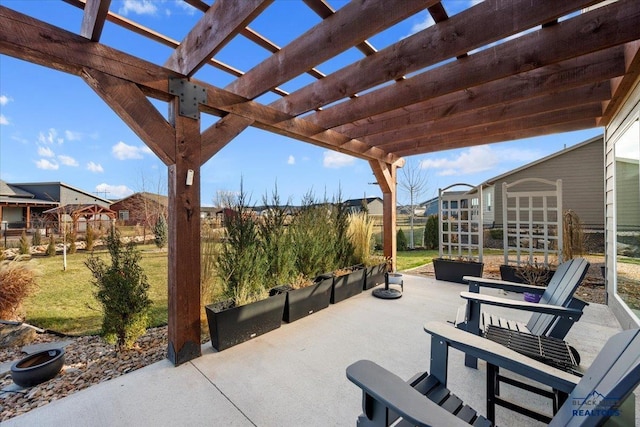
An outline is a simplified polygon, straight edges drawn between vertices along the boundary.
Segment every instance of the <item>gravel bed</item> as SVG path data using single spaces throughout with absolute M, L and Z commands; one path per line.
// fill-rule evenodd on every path
M 65 348 L 65 365 L 59 374 L 53 379 L 36 386 L 15 392 L 1 391 L 7 389 L 15 389 L 10 373 L 3 374 L 0 379 L 0 422 L 4 421 L 93 385 L 119 376 L 156 362 L 166 357 L 167 339 L 167 327 L 150 328 L 146 334 L 137 341 L 133 349 L 120 352 L 116 351 L 116 347 L 107 343 L 98 336 L 88 336 L 73 338 L 66 337 L 62 338 L 51 334 L 39 334 L 33 344 L 57 341 L 74 341 Z M 20 347 L 0 348 L 0 363 L 18 360 L 25 356 Z

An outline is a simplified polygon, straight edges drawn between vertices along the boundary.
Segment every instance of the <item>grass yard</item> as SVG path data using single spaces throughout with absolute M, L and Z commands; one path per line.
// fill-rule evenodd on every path
M 91 273 L 84 263 L 90 255 L 85 252 L 67 255 L 67 271 L 62 270 L 62 256 L 32 258 L 38 265 L 41 273 L 38 278 L 38 292 L 25 301 L 26 322 L 47 329 L 72 335 L 86 335 L 100 333 L 102 318 L 99 304 L 93 295 L 94 290 Z M 167 252 L 158 250 L 154 245 L 143 245 L 138 247 L 142 256 L 141 264 L 148 278 L 150 285 L 150 297 L 153 303 L 151 310 L 151 326 L 159 326 L 167 323 Z M 438 256 L 438 250 L 398 251 L 397 262 L 399 272 L 432 262 L 433 258 Z M 101 250 L 94 253 L 109 262 L 107 250 Z
M 84 263 L 89 256 L 85 251 L 67 256 L 67 269 L 63 271 L 62 256 L 32 258 L 39 267 L 40 273 L 37 279 L 38 291 L 25 302 L 26 322 L 44 328 L 72 335 L 83 335 L 100 333 L 102 318 L 101 307 L 93 295 L 94 289 L 91 273 Z M 152 301 L 151 315 L 151 326 L 159 326 L 167 323 L 167 305 L 168 301 L 167 288 L 167 252 L 158 250 L 154 245 L 144 245 L 138 247 L 142 255 L 141 264 L 147 276 L 150 285 L 149 294 Z M 106 250 L 96 250 L 95 255 L 102 257 L 109 263 L 109 256 Z

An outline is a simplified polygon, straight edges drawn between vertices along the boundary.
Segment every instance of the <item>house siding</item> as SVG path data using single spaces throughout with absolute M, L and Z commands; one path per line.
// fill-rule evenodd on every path
M 619 198 L 615 196 L 619 190 L 620 180 L 616 179 L 617 173 L 616 168 L 620 166 L 620 162 L 616 162 L 615 155 L 615 143 L 619 136 L 640 114 L 640 81 L 636 81 L 635 86 L 630 92 L 629 97 L 621 108 L 614 116 L 605 131 L 606 150 L 605 175 L 605 192 L 606 196 L 605 213 L 606 222 L 605 241 L 606 286 L 607 290 L 607 303 L 622 327 L 627 329 L 640 327 L 640 320 L 617 293 L 617 268 L 616 257 L 618 249 L 617 244 L 617 216 L 622 215 L 622 220 L 625 221 L 625 205 L 618 206 Z
M 495 222 L 497 226 L 503 225 L 502 182 L 512 183 L 523 178 L 541 178 L 552 181 L 561 179 L 563 197 L 562 202 L 563 210 L 571 209 L 577 213 L 585 227 L 594 230 L 604 230 L 604 171 L 602 167 L 604 160 L 604 154 L 603 137 L 598 137 L 576 148 L 571 148 L 547 159 L 523 168 L 494 182 L 494 196 L 493 201 Z M 519 187 L 519 191 L 525 188 Z

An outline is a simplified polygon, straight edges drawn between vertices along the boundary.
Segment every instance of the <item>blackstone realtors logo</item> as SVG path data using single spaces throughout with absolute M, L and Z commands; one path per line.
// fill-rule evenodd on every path
M 596 390 L 595 390 L 584 398 L 573 398 L 572 403 L 573 407 L 578 409 L 572 409 L 572 416 L 577 417 L 577 416 L 584 417 L 595 416 L 599 417 L 603 416 L 607 417 L 620 416 L 620 410 L 616 408 L 621 399 L 615 398 L 608 398 L 600 393 Z

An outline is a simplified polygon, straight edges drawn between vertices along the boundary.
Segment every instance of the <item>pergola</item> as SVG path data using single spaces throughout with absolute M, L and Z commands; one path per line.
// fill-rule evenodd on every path
M 384 205 L 384 253 L 389 256 L 395 255 L 396 168 L 403 166 L 405 156 L 608 125 L 640 74 L 640 3 L 636 0 L 605 1 L 591 0 L 486 0 L 450 17 L 446 10 L 447 0 L 356 0 L 334 10 L 327 0 L 302 0 L 322 20 L 281 48 L 250 28 L 250 23 L 271 6 L 272 0 L 217 0 L 211 5 L 199 0 L 183 0 L 202 12 L 200 19 L 180 42 L 111 12 L 109 0 L 65 0 L 85 10 L 76 34 L 0 6 L 0 53 L 80 76 L 136 133 L 169 168 L 169 359 L 176 365 L 200 356 L 200 255 L 198 243 L 200 235 L 200 167 L 246 128 L 253 126 L 363 159 L 368 161 L 382 190 Z M 152 63 L 100 43 L 101 33 L 107 21 L 174 49 L 164 63 Z M 265 60 L 244 73 L 216 59 L 220 51 L 236 37 L 245 37 L 270 52 Z M 367 41 L 395 24 L 426 9 L 436 23 L 379 51 Z M 362 52 L 362 58 L 326 76 L 317 67 L 353 47 Z M 237 77 L 224 88 L 193 77 L 204 66 L 213 66 Z M 289 93 L 279 87 L 306 73 L 314 77 L 314 81 Z M 200 132 L 200 113 L 221 117 L 214 125 Z M 168 121 L 146 97 L 169 102 Z M 255 100 L 269 91 L 280 96 L 268 105 Z
M 73 230 L 77 232 L 78 223 L 80 218 L 84 218 L 86 222 L 93 218 L 94 221 L 99 220 L 104 216 L 108 217 L 113 222 L 117 217 L 117 213 L 110 209 L 100 205 L 94 204 L 69 204 L 44 211 L 43 213 L 48 220 L 56 223 L 60 228 L 60 223 L 64 221 L 64 215 L 71 217 Z

